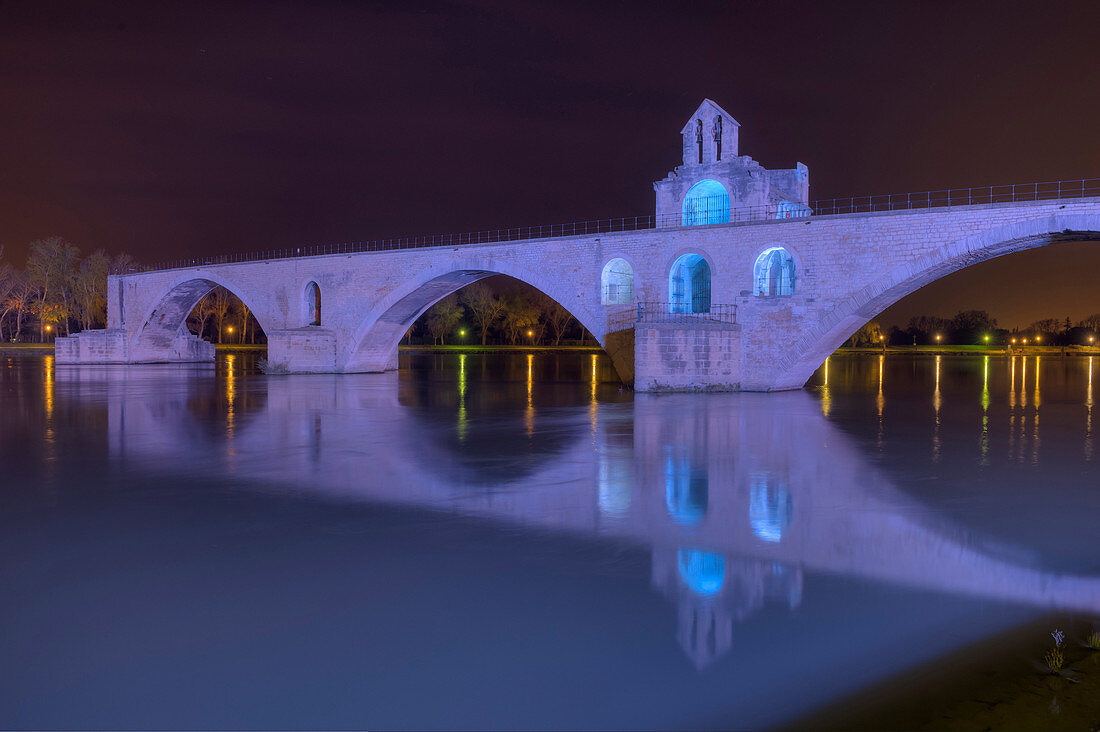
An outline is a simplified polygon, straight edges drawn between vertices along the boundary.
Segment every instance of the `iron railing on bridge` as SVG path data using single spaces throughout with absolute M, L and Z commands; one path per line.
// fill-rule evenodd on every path
M 280 259 L 432 247 L 450 247 L 511 241 L 518 241 L 623 232 L 687 225 L 749 222 L 773 219 L 781 219 L 1029 201 L 1067 199 L 1100 196 L 1100 178 L 956 189 L 900 194 L 873 195 L 812 201 L 806 206 L 785 202 L 751 207 L 729 208 L 728 202 L 697 199 L 692 211 L 667 214 L 599 219 L 567 223 L 495 229 L 454 234 L 443 234 L 263 250 L 244 253 L 170 260 L 148 265 L 133 265 L 111 272 L 119 274 Z M 700 219 L 698 211 L 706 212 Z
M 661 302 L 639 302 L 634 307 L 608 314 L 608 333 L 634 328 L 637 323 L 652 322 L 662 322 L 691 323 L 705 321 L 731 324 L 736 322 L 736 304 L 710 304 L 708 312 L 685 312 L 687 305 L 683 303 Z

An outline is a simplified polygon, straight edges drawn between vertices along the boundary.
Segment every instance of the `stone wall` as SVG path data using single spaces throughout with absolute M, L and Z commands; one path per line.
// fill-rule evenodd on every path
M 635 327 L 634 385 L 636 391 L 736 391 L 740 386 L 740 329 L 737 325 L 700 320 L 694 323 L 672 322 L 637 323 Z
M 635 301 L 669 301 L 669 272 L 677 256 L 697 252 L 710 264 L 712 303 L 736 305 L 741 342 L 737 381 L 750 390 L 797 389 L 845 338 L 892 303 L 933 280 L 979 261 L 1063 239 L 1100 238 L 1100 198 L 972 206 L 661 229 L 513 242 L 347 254 L 208 266 L 111 277 L 111 325 L 124 331 L 126 361 L 163 360 L 174 357 L 183 321 L 195 301 L 217 284 L 239 295 L 268 334 L 306 327 L 303 303 L 308 283 L 316 280 L 322 291 L 322 328 L 333 333 L 335 371 L 379 371 L 391 368 L 398 338 L 417 316 L 438 299 L 472 281 L 498 272 L 530 283 L 565 306 L 602 343 L 606 343 L 608 315 L 624 306 L 601 304 L 601 271 L 609 259 L 621 257 L 633 267 Z M 792 254 L 797 268 L 795 295 L 777 298 L 753 296 L 753 265 L 762 250 L 781 245 Z M 96 347 L 76 352 L 78 358 L 99 358 Z

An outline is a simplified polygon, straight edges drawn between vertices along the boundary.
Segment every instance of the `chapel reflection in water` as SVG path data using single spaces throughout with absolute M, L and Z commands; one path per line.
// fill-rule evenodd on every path
M 67 387 L 99 379 L 95 399 L 107 399 L 109 440 L 116 459 L 145 465 L 149 472 L 247 476 L 259 486 L 292 488 L 299 496 L 405 505 L 572 536 L 598 536 L 649 549 L 654 589 L 677 606 L 677 639 L 697 668 L 709 666 L 735 647 L 736 627 L 772 603 L 795 612 L 802 605 L 804 574 L 817 572 L 982 598 L 1100 613 L 1100 579 L 1054 573 L 991 546 L 983 535 L 949 521 L 900 489 L 867 458 L 855 442 L 822 416 L 822 404 L 807 393 L 651 396 L 591 404 L 588 393 L 571 409 L 550 385 L 549 407 L 539 400 L 542 381 L 521 371 L 513 385 L 521 391 L 492 425 L 478 426 L 483 405 L 499 399 L 482 383 L 469 382 L 461 359 L 458 380 L 449 374 L 450 388 L 431 389 L 398 374 L 253 378 L 237 375 L 218 389 L 204 370 L 157 371 L 158 391 L 143 388 L 144 369 L 58 369 L 56 399 L 82 398 L 86 391 Z M 209 418 L 228 411 L 230 404 L 195 409 L 213 399 L 229 401 L 232 392 L 233 424 Z M 462 419 L 470 420 L 465 439 L 453 427 Z M 219 429 L 233 440 L 210 439 L 210 431 Z

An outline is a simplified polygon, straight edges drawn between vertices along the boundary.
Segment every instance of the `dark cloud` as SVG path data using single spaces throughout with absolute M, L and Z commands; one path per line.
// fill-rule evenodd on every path
M 810 165 L 812 198 L 1086 177 L 1100 170 L 1096 133 L 1100 80 L 1092 51 L 1099 16 L 1093 3 L 693 3 L 162 3 L 0 3 L 0 240 L 19 256 L 30 239 L 60 233 L 87 249 L 129 250 L 143 260 L 381 237 L 649 213 L 653 205 L 650 184 L 678 162 L 680 126 L 704 95 L 716 99 L 742 123 L 742 150 L 769 166 Z

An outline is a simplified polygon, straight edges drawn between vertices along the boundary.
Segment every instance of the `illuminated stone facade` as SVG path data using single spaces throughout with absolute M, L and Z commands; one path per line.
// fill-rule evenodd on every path
M 110 277 L 107 328 L 57 340 L 57 363 L 126 363 L 212 360 L 213 348 L 187 333 L 184 322 L 192 307 L 212 288 L 221 284 L 242 299 L 269 337 L 269 361 L 295 372 L 376 372 L 396 368 L 397 344 L 410 325 L 433 303 L 466 285 L 494 274 L 506 274 L 532 285 L 562 304 L 611 352 L 623 377 L 637 372 L 636 388 L 777 390 L 801 387 L 828 355 L 881 310 L 931 281 L 986 259 L 1062 240 L 1100 238 L 1100 197 L 855 214 L 765 219 L 497 243 L 357 253 L 202 266 Z M 759 200 L 769 207 L 791 197 L 801 206 L 806 197 L 805 168 L 768 172 L 739 158 L 726 162 L 737 150 L 736 121 L 723 125 L 723 160 L 681 165 L 674 177 L 658 183 L 658 211 L 682 211 L 680 195 L 721 166 L 744 171 L 753 185 L 735 190 L 731 218 L 739 205 Z M 684 335 L 664 331 L 649 342 L 640 322 L 633 348 L 613 348 L 609 336 L 636 306 L 620 301 L 626 264 L 632 277 L 629 288 L 633 303 L 673 303 L 672 313 L 688 313 L 701 301 L 736 312 L 735 324 L 712 329 L 719 342 L 699 343 L 699 323 L 683 323 Z M 705 299 L 699 281 L 677 306 L 675 263 L 695 254 L 708 265 Z M 782 276 L 760 294 L 760 255 L 778 247 L 783 249 Z M 611 303 L 605 268 L 616 259 L 616 301 Z M 320 286 L 321 324 L 312 326 L 315 297 L 311 284 Z M 722 110 L 706 101 L 695 117 Z

